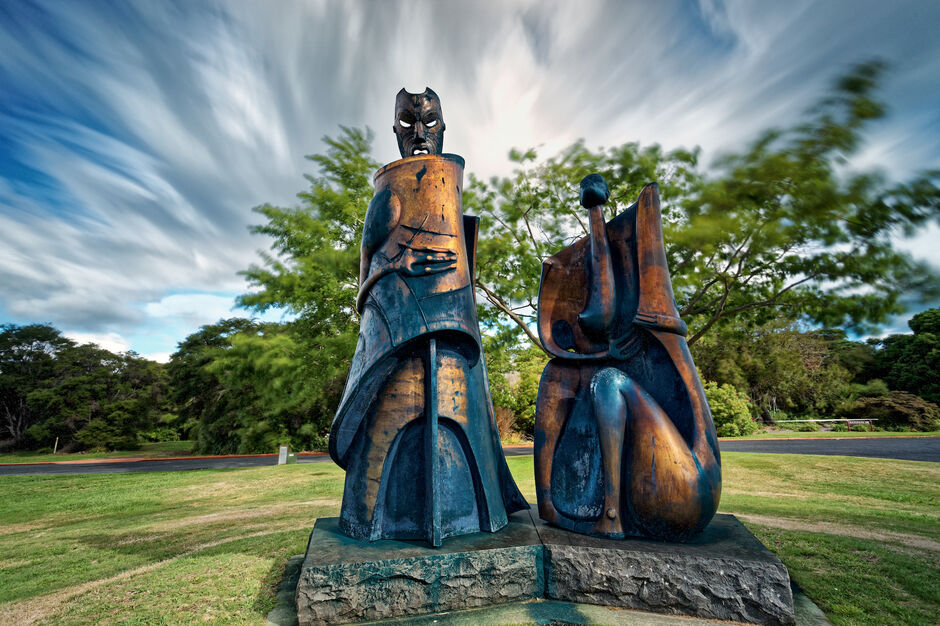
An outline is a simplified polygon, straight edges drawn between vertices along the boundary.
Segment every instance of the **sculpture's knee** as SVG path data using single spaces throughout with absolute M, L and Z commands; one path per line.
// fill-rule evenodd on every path
M 600 425 L 614 424 L 621 425 L 627 420 L 626 401 L 627 396 L 636 394 L 636 383 L 628 376 L 618 369 L 612 367 L 608 367 L 599 371 L 593 376 L 590 387 L 594 413 Z

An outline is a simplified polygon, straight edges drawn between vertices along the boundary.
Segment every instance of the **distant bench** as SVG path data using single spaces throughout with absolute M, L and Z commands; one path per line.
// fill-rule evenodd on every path
M 869 429 L 873 431 L 874 427 L 873 422 L 878 421 L 877 419 L 803 419 L 799 420 L 787 419 L 785 420 L 773 420 L 777 423 L 823 423 L 836 422 L 845 424 L 848 428 L 854 425 L 868 425 Z

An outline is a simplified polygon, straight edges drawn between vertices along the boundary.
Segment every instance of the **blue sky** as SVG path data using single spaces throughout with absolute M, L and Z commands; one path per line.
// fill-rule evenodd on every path
M 250 209 L 264 202 L 291 206 L 312 168 L 303 156 L 322 151 L 321 137 L 344 125 L 373 127 L 378 161 L 398 158 L 391 126 L 395 92 L 433 87 L 441 96 L 448 123 L 446 150 L 463 154 L 469 170 L 483 176 L 510 173 L 509 148 L 537 147 L 546 156 L 583 137 L 590 146 L 657 142 L 668 148 L 702 146 L 706 163 L 723 151 L 736 149 L 765 127 L 790 124 L 851 64 L 878 56 L 893 64 L 882 90 L 891 114 L 872 128 L 854 167 L 879 168 L 898 181 L 940 163 L 940 2 L 833 0 L 822 2 L 554 2 L 545 0 L 517 2 L 199 2 L 0 2 L 0 322 L 50 322 L 74 338 L 163 359 L 197 326 L 246 311 L 234 310 L 234 297 L 247 289 L 239 275 L 269 243 L 247 229 L 259 219 Z M 898 245 L 940 268 L 940 230 L 934 225 Z M 891 327 L 904 330 L 903 317 Z

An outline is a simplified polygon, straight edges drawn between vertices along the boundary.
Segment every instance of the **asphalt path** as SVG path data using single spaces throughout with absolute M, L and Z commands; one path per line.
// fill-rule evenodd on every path
M 719 442 L 719 450 L 729 452 L 747 452 L 845 456 L 894 459 L 918 461 L 940 462 L 940 437 L 881 437 L 875 438 L 812 439 L 775 440 L 771 439 L 757 440 L 727 440 Z
M 940 462 L 940 437 L 885 437 L 877 438 L 774 440 L 729 440 L 720 442 L 720 450 L 727 452 L 748 452 L 850 456 Z M 217 457 L 186 459 L 94 462 L 0 465 L 0 475 L 39 475 L 148 472 L 255 467 L 276 465 L 277 455 L 250 457 Z M 532 447 L 504 447 L 505 456 L 532 455 Z M 331 462 L 329 455 L 298 456 L 298 463 Z

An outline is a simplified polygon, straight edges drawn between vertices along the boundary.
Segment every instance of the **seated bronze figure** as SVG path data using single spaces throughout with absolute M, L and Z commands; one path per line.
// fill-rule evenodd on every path
M 497 531 L 508 523 L 508 514 L 528 506 L 510 475 L 501 448 L 484 365 L 473 283 L 478 218 L 462 215 L 463 158 L 442 152 L 444 124 L 439 99 L 431 89 L 415 95 L 403 90 L 397 95 L 394 127 L 402 158 L 381 168 L 375 176 L 375 193 L 366 215 L 361 244 L 360 285 L 357 306 L 361 318 L 358 342 L 343 397 L 331 429 L 329 445 L 332 459 L 347 471 L 339 527 L 356 539 L 423 539 L 437 547 L 445 537 L 481 531 Z
M 590 234 L 543 263 L 538 306 L 539 334 L 546 349 L 554 356 L 543 372 L 538 393 L 535 434 L 536 487 L 540 515 L 545 521 L 576 532 L 614 538 L 639 536 L 663 540 L 685 540 L 700 532 L 714 516 L 720 497 L 721 473 L 716 433 L 704 393 L 685 339 L 686 327 L 677 313 L 665 256 L 657 185 L 646 185 L 637 202 L 605 224 L 602 209 L 610 194 L 602 177 L 593 173 L 581 182 L 581 203 L 589 212 Z

